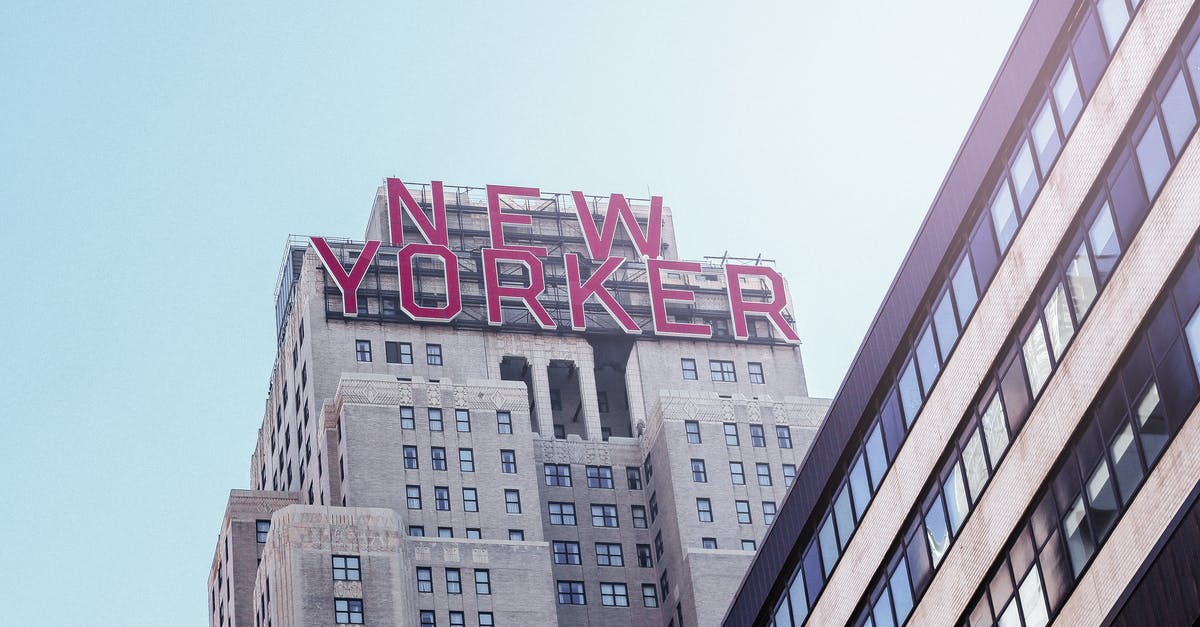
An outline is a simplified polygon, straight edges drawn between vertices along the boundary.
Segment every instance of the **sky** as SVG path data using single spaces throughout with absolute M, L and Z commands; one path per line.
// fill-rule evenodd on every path
M 0 233 L 9 265 L 0 323 L 0 416 L 7 439 L 0 470 L 9 487 L 0 515 L 0 623 L 28 625 L 205 625 L 206 581 L 229 489 L 249 487 L 249 464 L 275 355 L 273 287 L 289 233 L 361 238 L 375 189 L 385 176 L 458 185 L 508 184 L 593 194 L 660 195 L 673 211 L 681 257 L 720 255 L 772 258 L 789 281 L 811 395 L 833 397 L 1029 6 L 1013 0 L 734 3 L 724 2 L 331 3 L 33 2 L 0 2 Z

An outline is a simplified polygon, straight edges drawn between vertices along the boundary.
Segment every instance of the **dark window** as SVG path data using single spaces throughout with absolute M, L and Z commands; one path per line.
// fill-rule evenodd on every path
M 712 381 L 725 382 L 736 382 L 736 375 L 733 361 L 715 360 L 710 360 L 710 373 Z
M 759 424 L 750 424 L 749 426 L 752 440 L 752 447 L 765 447 L 766 445 L 765 435 L 763 425 Z
M 435 509 L 441 511 L 451 511 L 450 503 L 449 488 L 444 486 L 435 486 Z
M 570 467 L 568 464 L 545 464 L 544 469 L 545 485 L 550 486 L 572 487 Z
M 403 447 L 403 453 L 404 469 L 415 469 L 419 468 L 419 464 L 416 446 L 409 446 L 407 445 Z
M 442 349 L 440 344 L 426 344 L 427 362 L 428 365 L 439 366 L 443 366 Z
M 361 599 L 339 599 L 335 599 L 335 623 L 340 624 L 364 624 L 363 603 Z
M 372 362 L 371 342 L 368 340 L 356 340 L 356 359 L 360 362 Z
M 553 562 L 556 564 L 581 565 L 580 546 L 578 542 L 570 541 L 554 541 L 552 544 L 552 550 Z
M 611 466 L 586 466 L 587 487 L 592 488 L 601 488 L 614 489 L 614 484 Z
M 784 449 L 788 449 L 792 448 L 792 443 L 790 427 L 785 425 L 786 426 L 776 426 L 777 439 L 779 448 Z
M 408 528 L 408 535 L 412 537 L 424 537 L 424 527 L 417 525 L 410 525 Z
M 420 619 L 420 627 L 436 627 L 436 623 L 435 612 L 430 610 L 421 610 L 419 615 Z
M 610 410 L 607 393 L 603 391 L 597 391 L 597 397 L 598 411 L 602 413 L 608 413 Z
M 360 561 L 358 556 L 347 556 L 333 555 L 332 560 L 333 580 L 357 581 L 361 581 L 360 568 Z
M 268 534 L 270 527 L 270 520 L 256 520 L 256 539 L 257 543 L 266 543 Z
M 447 470 L 446 453 L 444 447 L 431 447 L 431 465 L 433 470 L 443 471 Z
M 686 359 L 681 359 L 683 379 L 688 380 L 698 380 L 696 363 L 694 359 Z
M 749 379 L 751 384 L 765 384 L 765 379 L 762 364 L 757 362 L 749 362 L 748 365 Z
M 703 459 L 691 459 L 691 469 L 693 480 L 694 482 L 703 483 L 707 483 L 707 476 L 705 463 Z
M 558 603 L 566 605 L 586 605 L 586 597 L 583 582 L 579 581 L 556 581 L 558 597 Z
M 649 568 L 653 567 L 653 560 L 650 545 L 644 544 L 637 544 L 636 549 L 638 562 L 638 566 L 642 568 Z
M 641 470 L 637 467 L 626 467 L 627 481 L 628 490 L 642 490 L 642 485 Z

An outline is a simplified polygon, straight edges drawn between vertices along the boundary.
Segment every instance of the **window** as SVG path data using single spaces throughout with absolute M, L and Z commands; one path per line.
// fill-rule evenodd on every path
M 372 360 L 371 342 L 368 340 L 356 340 L 356 358 L 358 362 L 371 362 Z
M 550 525 L 568 525 L 572 526 L 576 525 L 575 507 L 573 503 L 559 502 L 549 502 L 548 506 Z
M 447 568 L 445 571 L 446 585 L 448 594 L 462 594 L 461 581 L 461 573 L 459 568 Z
M 1192 107 L 1187 83 L 1182 72 L 1179 72 L 1168 90 L 1163 97 L 1162 108 L 1165 128 L 1172 147 L 1172 153 L 1178 156 L 1196 124 L 1196 116 L 1195 111 Z
M 628 490 L 641 490 L 643 486 L 642 485 L 641 470 L 637 467 L 626 467 L 627 482 Z
M 1029 380 L 1034 396 L 1040 391 L 1049 377 L 1052 369 L 1046 341 L 1041 321 L 1039 318 L 1023 344 L 1023 352 L 1024 360 L 1029 376 Z
M 1002 253 L 1007 250 L 1018 227 L 1018 221 L 1013 200 L 1007 179 L 1003 179 L 990 206 L 990 213 L 994 227 L 997 242 Z
M 266 542 L 270 526 L 270 520 L 256 520 L 256 539 L 257 543 L 261 544 Z
M 757 362 L 749 362 L 748 365 L 749 379 L 751 384 L 765 384 L 765 379 L 762 364 Z
M 602 605 L 606 606 L 627 607 L 629 606 L 626 583 L 607 583 L 601 582 L 601 591 Z
M 545 485 L 550 486 L 572 487 L 570 468 L 568 464 L 544 464 Z
M 756 472 L 758 479 L 758 484 L 762 486 L 768 486 L 772 485 L 772 481 L 769 464 L 765 463 L 756 463 Z
M 425 537 L 424 527 L 419 525 L 410 525 L 408 528 L 408 535 L 411 537 Z
M 771 501 L 764 501 L 762 504 L 764 519 L 764 524 L 771 525 L 776 514 L 776 503 Z
M 699 522 L 709 523 L 713 522 L 713 517 L 710 499 L 706 498 L 697 498 L 696 502 Z
M 449 623 L 450 627 L 465 627 L 465 616 L 463 611 L 449 611 Z
M 459 449 L 459 456 L 460 472 L 474 472 L 473 449 L 465 448 L 463 449 Z
M 785 487 L 790 487 L 794 481 L 796 476 L 796 466 L 793 464 L 783 464 L 783 474 Z M 864 495 L 862 498 L 866 498 L 869 494 L 864 483 L 862 487 Z M 865 469 L 860 463 L 859 468 L 863 468 L 865 473 Z M 865 474 L 862 476 L 865 482 Z
M 490 578 L 490 571 L 486 569 L 477 569 L 474 571 L 475 583 L 475 591 L 477 595 L 491 595 Z
M 658 507 L 656 495 L 656 492 L 652 492 L 649 503 L 650 510 L 651 522 L 654 522 L 658 514 Z
M 741 547 L 743 551 L 748 551 L 752 552 L 756 550 L 756 542 L 751 539 L 741 539 Z
M 409 446 L 407 445 L 403 447 L 403 463 L 405 469 L 419 469 L 417 451 L 416 446 Z
M 361 581 L 360 564 L 359 556 L 346 556 L 334 555 L 332 558 L 333 579 L 343 581 Z
M 450 505 L 449 488 L 444 486 L 435 486 L 435 509 L 439 511 L 450 511 Z
M 586 471 L 587 485 L 590 488 L 597 488 L 614 489 L 612 470 L 611 466 L 587 466 L 585 470 Z
M 517 514 L 521 513 L 521 506 L 519 490 L 515 489 L 505 489 L 504 492 L 505 505 L 506 513 L 513 514 Z
M 729 462 L 732 485 L 745 485 L 745 480 L 743 464 L 740 462 Z
M 510 541 L 524 541 L 525 539 L 523 530 L 519 529 L 510 529 L 508 532 Z
M 642 568 L 649 568 L 653 567 L 653 560 L 650 545 L 644 544 L 636 544 L 636 550 L 638 562 L 638 566 Z
M 492 612 L 479 612 L 478 618 L 480 627 L 494 627 L 494 617 Z
M 517 473 L 517 468 L 515 454 L 515 450 L 502 449 L 500 453 L 501 461 L 501 467 L 502 473 Z
M 566 439 L 565 426 L 561 424 L 554 424 L 553 428 L 554 439 Z
M 644 607 L 649 608 L 658 608 L 657 590 L 654 584 L 650 583 L 651 584 L 642 584 L 642 594 Z
M 600 504 L 592 504 L 591 509 L 592 527 L 619 527 L 618 521 L 616 505 Z
M 662 532 L 660 529 L 655 535 L 655 539 L 654 539 L 656 559 L 661 560 L 665 550 L 663 541 L 662 536 Z
M 477 528 L 466 528 L 466 537 L 469 539 L 475 539 L 477 540 L 482 538 L 481 529 Z
M 420 487 L 415 485 L 406 485 L 407 508 L 413 510 L 419 510 L 422 508 L 421 501 Z
M 647 528 L 646 510 L 644 506 L 638 505 L 631 505 L 631 509 L 633 524 L 634 528 Z
M 444 447 L 431 447 L 431 465 L 433 470 L 445 471 L 447 469 L 446 452 Z
M 432 432 L 439 432 L 443 431 L 443 414 L 441 408 L 428 408 L 427 414 L 429 425 L 429 430 Z
M 735 423 L 723 423 L 725 442 L 727 446 L 739 446 L 739 440 L 737 426 Z
M 553 563 L 558 564 L 577 565 L 581 565 L 580 550 L 580 546 L 578 542 L 568 541 L 554 541 L 552 544 Z
M 596 543 L 597 566 L 624 567 L 622 545 L 618 543 Z
M 401 364 L 413 364 L 411 343 L 388 341 L 385 343 L 386 363 Z
M 583 582 L 579 581 L 557 581 L 558 603 L 564 605 L 586 605 L 586 599 Z
M 433 593 L 432 576 L 432 569 L 428 567 L 416 567 L 417 579 L 417 589 L 419 593 Z
M 744 500 L 735 500 L 735 506 L 737 514 L 737 519 L 739 524 L 752 524 L 749 502 Z
M 421 610 L 419 614 L 420 622 L 420 627 L 436 627 L 436 620 L 434 611 L 430 610 Z
M 697 421 L 685 421 L 685 429 L 687 442 L 691 444 L 699 444 L 702 442 L 699 425 Z
M 733 362 L 721 360 L 710 360 L 710 372 L 712 381 L 725 382 L 736 382 L 736 375 Z
M 466 488 L 462 488 L 463 500 L 463 509 L 467 512 L 478 512 L 478 503 L 477 490 L 474 488 Z
M 441 344 L 426 344 L 427 362 L 428 365 L 439 366 L 443 365 Z
M 498 434 L 512 434 L 512 424 L 510 412 L 504 411 L 496 411 Z
M 1105 283 L 1122 252 L 1116 233 L 1109 205 L 1106 201 L 1100 211 L 1089 228 L 1088 237 L 1094 255 L 1100 283 Z
M 707 475 L 704 459 L 691 459 L 690 462 L 693 482 L 702 483 L 707 483 Z
M 668 572 L 663 572 L 660 577 L 661 599 L 665 601 L 669 597 L 670 591 L 668 576 Z
M 707 549 L 717 549 L 718 547 L 716 538 L 712 537 L 702 537 L 702 548 Z
M 749 424 L 752 441 L 752 447 L 765 447 L 766 445 L 765 435 L 763 425 L 759 424 Z
M 361 599 L 345 599 L 339 598 L 335 600 L 335 624 L 364 624 L 363 603 Z
M 780 426 L 776 426 L 777 439 L 779 448 L 784 449 L 788 449 L 792 448 L 792 443 L 790 427 L 785 425 Z
M 459 432 L 469 432 L 471 431 L 469 410 L 465 409 L 455 409 L 456 429 Z
M 693 359 L 685 358 L 681 359 L 682 371 L 683 380 L 698 380 L 696 361 Z

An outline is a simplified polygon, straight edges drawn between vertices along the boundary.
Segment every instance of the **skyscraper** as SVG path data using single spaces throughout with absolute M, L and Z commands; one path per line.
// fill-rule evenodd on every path
M 787 499 L 725 617 L 726 625 L 894 625 L 1193 624 L 1200 615 L 1200 508 L 1200 410 L 1200 313 L 1200 152 L 1190 145 L 1200 111 L 1200 27 L 1195 3 L 1173 0 L 1035 0 L 854 361 Z
M 679 261 L 670 213 L 657 197 L 640 202 L 510 187 L 452 188 L 437 182 L 416 187 L 391 178 L 376 193 L 363 240 L 295 239 L 286 248 L 276 299 L 278 353 L 250 466 L 250 489 L 231 492 L 209 576 L 210 624 L 218 627 L 332 624 L 404 625 L 709 624 L 717 622 L 792 481 L 829 402 L 809 397 L 785 284 L 768 260 L 720 258 Z

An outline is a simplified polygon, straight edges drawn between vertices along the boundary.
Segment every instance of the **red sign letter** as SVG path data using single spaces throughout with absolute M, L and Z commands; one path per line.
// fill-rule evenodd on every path
M 459 277 L 456 255 L 445 246 L 413 243 L 405 246 L 397 253 L 400 291 L 400 308 L 414 320 L 433 322 L 447 322 L 452 320 L 462 311 Z M 415 256 L 426 257 L 436 257 L 442 260 L 446 285 L 447 304 L 440 308 L 423 307 L 416 303 L 413 273 L 413 260 Z
M 396 178 L 387 178 L 386 187 L 391 243 L 395 247 L 403 244 L 403 225 L 402 214 L 406 212 L 429 244 L 448 246 L 448 232 L 442 181 L 432 181 L 433 221 L 427 217 L 402 181 Z
M 537 298 L 544 290 L 543 268 L 540 260 L 527 250 L 484 248 L 482 252 L 482 258 L 489 325 L 502 325 L 504 321 L 501 306 L 501 298 L 517 299 L 521 301 L 543 329 L 553 329 L 558 326 Z M 525 265 L 529 275 L 529 285 L 525 287 L 500 286 L 499 262 L 511 263 Z
M 543 247 L 518 245 L 509 245 L 505 243 L 503 229 L 504 224 L 532 225 L 532 217 L 528 215 L 502 213 L 499 198 L 499 194 L 530 197 L 540 197 L 540 192 L 538 188 L 488 185 L 486 189 L 491 241 L 491 246 L 496 249 L 506 249 L 527 251 L 538 257 L 545 257 L 548 251 Z
M 343 315 L 350 317 L 357 316 L 358 312 L 356 292 L 376 254 L 381 242 L 372 240 L 366 242 L 349 275 L 323 238 L 312 236 L 311 241 L 328 273 L 332 277 L 342 293 L 343 305 Z
M 572 194 L 580 224 L 589 253 L 594 261 L 609 257 L 615 234 L 618 218 L 622 221 L 632 241 L 645 258 L 657 258 L 661 255 L 662 198 L 657 196 L 651 198 L 647 230 L 643 232 L 625 198 L 620 194 L 611 194 L 601 232 L 597 233 L 597 229 L 586 200 L 582 192 L 573 190 Z
M 580 331 L 586 330 L 584 307 L 586 301 L 592 294 L 628 334 L 640 334 L 641 330 L 622 306 L 604 286 L 603 282 L 626 260 L 618 257 L 608 258 L 586 281 L 580 282 L 579 257 L 576 253 L 569 253 L 564 256 L 567 276 L 567 284 L 573 330 Z
M 753 266 L 726 264 L 725 270 L 730 306 L 736 339 L 748 339 L 748 313 L 765 314 L 787 341 L 797 343 L 801 340 L 783 316 L 782 311 L 787 305 L 786 291 L 782 277 L 773 269 L 761 266 Z M 771 300 L 764 302 L 746 301 L 742 293 L 740 280 L 741 276 L 750 276 L 765 277 L 770 283 Z
M 668 270 L 698 273 L 703 269 L 699 263 L 693 262 L 650 259 L 646 261 L 649 274 L 649 285 L 655 334 L 676 336 L 712 338 L 712 330 L 710 325 L 704 324 L 671 322 L 667 319 L 666 301 L 694 302 L 695 298 L 694 293 L 688 290 L 663 289 L 661 271 Z

